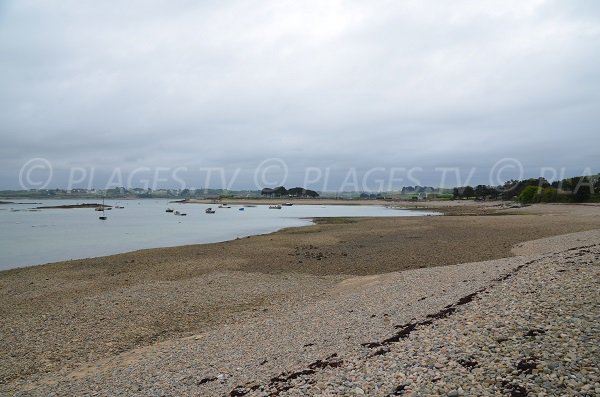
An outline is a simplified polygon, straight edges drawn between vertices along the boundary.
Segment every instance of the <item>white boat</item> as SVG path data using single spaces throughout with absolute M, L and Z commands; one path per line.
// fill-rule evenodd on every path
M 282 206 L 278 204 L 277 205 L 273 205 L 269 206 L 269 209 L 282 209 Z
M 104 203 L 104 198 L 103 198 L 101 210 L 103 215 L 99 216 L 99 220 L 107 220 L 107 217 L 104 212 L 105 208 Z M 96 211 L 98 211 L 98 208 L 96 208 Z
M 207 208 L 207 210 L 206 208 L 205 213 L 210 214 L 214 214 L 216 211 L 211 208 L 211 207 Z

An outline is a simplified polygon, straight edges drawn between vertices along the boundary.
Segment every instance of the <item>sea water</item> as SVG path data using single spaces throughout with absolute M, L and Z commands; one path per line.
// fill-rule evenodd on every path
M 101 213 L 91 208 L 63 209 L 46 209 L 36 210 L 37 207 L 99 202 L 98 200 L 56 200 L 36 201 L 37 204 L 0 204 L 0 270 L 65 260 L 101 256 L 148 248 L 219 242 L 247 236 L 273 232 L 283 228 L 307 225 L 311 223 L 310 218 L 319 217 L 364 217 L 423 216 L 429 213 L 395 209 L 372 205 L 302 205 L 284 206 L 280 209 L 269 209 L 269 205 L 258 205 L 252 208 L 234 204 L 229 208 L 217 208 L 219 204 L 184 204 L 170 203 L 166 200 L 147 200 L 123 200 L 116 204 L 126 208 L 106 211 L 107 221 L 98 220 Z M 169 207 L 188 215 L 178 216 L 164 211 Z M 217 211 L 213 214 L 204 213 L 209 206 Z M 115 205 L 115 201 L 106 201 L 106 205 Z

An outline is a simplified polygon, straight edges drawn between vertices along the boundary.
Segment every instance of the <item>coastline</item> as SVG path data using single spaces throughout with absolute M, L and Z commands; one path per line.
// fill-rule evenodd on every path
M 48 215 L 24 215 L 23 219 L 16 218 L 10 214 L 5 214 L 8 223 L 15 223 L 14 233 L 7 233 L 11 228 L 6 229 L 1 246 L 0 270 L 112 255 L 146 249 L 172 247 L 194 244 L 204 244 L 228 241 L 277 231 L 285 228 L 308 225 L 317 217 L 369 217 L 426 215 L 409 211 L 396 211 L 380 206 L 333 206 L 299 205 L 280 211 L 266 210 L 267 204 L 241 212 L 233 210 L 220 211 L 216 216 L 205 218 L 203 205 L 193 206 L 177 206 L 177 210 L 191 216 L 184 218 L 165 217 L 164 208 L 157 208 L 150 214 L 149 207 L 161 207 L 166 201 L 132 205 L 130 209 L 109 214 L 110 222 L 104 227 L 94 227 L 93 220 L 97 217 L 78 209 L 83 208 L 97 209 L 95 204 L 84 204 L 64 201 L 52 206 L 47 203 L 43 208 L 57 210 L 74 209 L 63 216 L 56 211 Z M 80 234 L 72 231 L 91 227 L 88 239 L 80 239 Z M 26 241 L 38 241 L 44 244 L 33 244 L 28 249 Z M 104 242 L 102 244 L 90 245 L 91 240 Z
M 5 321 L 1 326 L 3 351 L 10 353 L 0 368 L 1 392 L 24 390 L 26 382 L 35 385 L 29 394 L 40 395 L 53 382 L 64 382 L 68 375 L 90 365 L 90 373 L 79 377 L 87 380 L 102 362 L 112 369 L 112 361 L 166 344 L 179 344 L 210 332 L 221 332 L 228 327 L 247 327 L 273 313 L 291 315 L 301 307 L 334 302 L 337 293 L 357 303 L 357 289 L 367 290 L 389 274 L 398 283 L 410 274 L 422 272 L 445 273 L 462 263 L 499 260 L 498 271 L 507 269 L 502 263 L 511 262 L 515 247 L 526 251 L 529 240 L 600 228 L 599 206 L 536 206 L 514 209 L 502 216 L 473 216 L 479 209 L 474 205 L 460 210 L 450 217 L 326 220 L 310 226 L 283 230 L 271 234 L 207 245 L 152 249 L 104 257 L 9 270 L 0 273 L 1 313 Z M 471 271 L 465 280 L 439 279 L 449 287 L 441 287 L 432 309 L 445 306 L 466 292 L 478 289 L 496 273 L 490 269 Z M 416 292 L 405 297 L 405 304 L 419 310 L 418 301 L 421 297 Z

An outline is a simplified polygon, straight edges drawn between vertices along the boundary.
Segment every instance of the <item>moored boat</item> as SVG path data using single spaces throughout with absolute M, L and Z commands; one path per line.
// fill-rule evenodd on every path
M 105 208 L 104 201 L 104 197 L 103 199 L 101 209 L 97 208 L 96 207 L 96 211 L 102 210 L 102 214 L 103 215 L 99 216 L 99 220 L 107 220 L 107 217 L 104 212 Z

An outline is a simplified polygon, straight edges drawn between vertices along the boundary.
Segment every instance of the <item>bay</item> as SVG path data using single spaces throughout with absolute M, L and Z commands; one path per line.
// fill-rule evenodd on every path
M 107 205 L 119 205 L 125 208 L 106 211 L 107 221 L 98 220 L 100 213 L 91 208 L 34 210 L 36 207 L 68 205 L 95 202 L 99 200 L 47 200 L 34 204 L 0 204 L 0 270 L 66 260 L 101 256 L 148 248 L 219 242 L 252 235 L 270 233 L 284 228 L 308 225 L 314 217 L 364 217 L 417 216 L 430 215 L 424 212 L 395 209 L 374 205 L 301 205 L 285 206 L 280 209 L 269 209 L 268 205 L 251 206 L 233 205 L 229 208 L 217 208 L 218 204 L 176 204 L 163 200 L 149 200 L 106 201 Z M 169 207 L 186 214 L 186 216 L 178 216 L 164 211 Z M 204 213 L 209 206 L 217 211 L 213 214 Z

